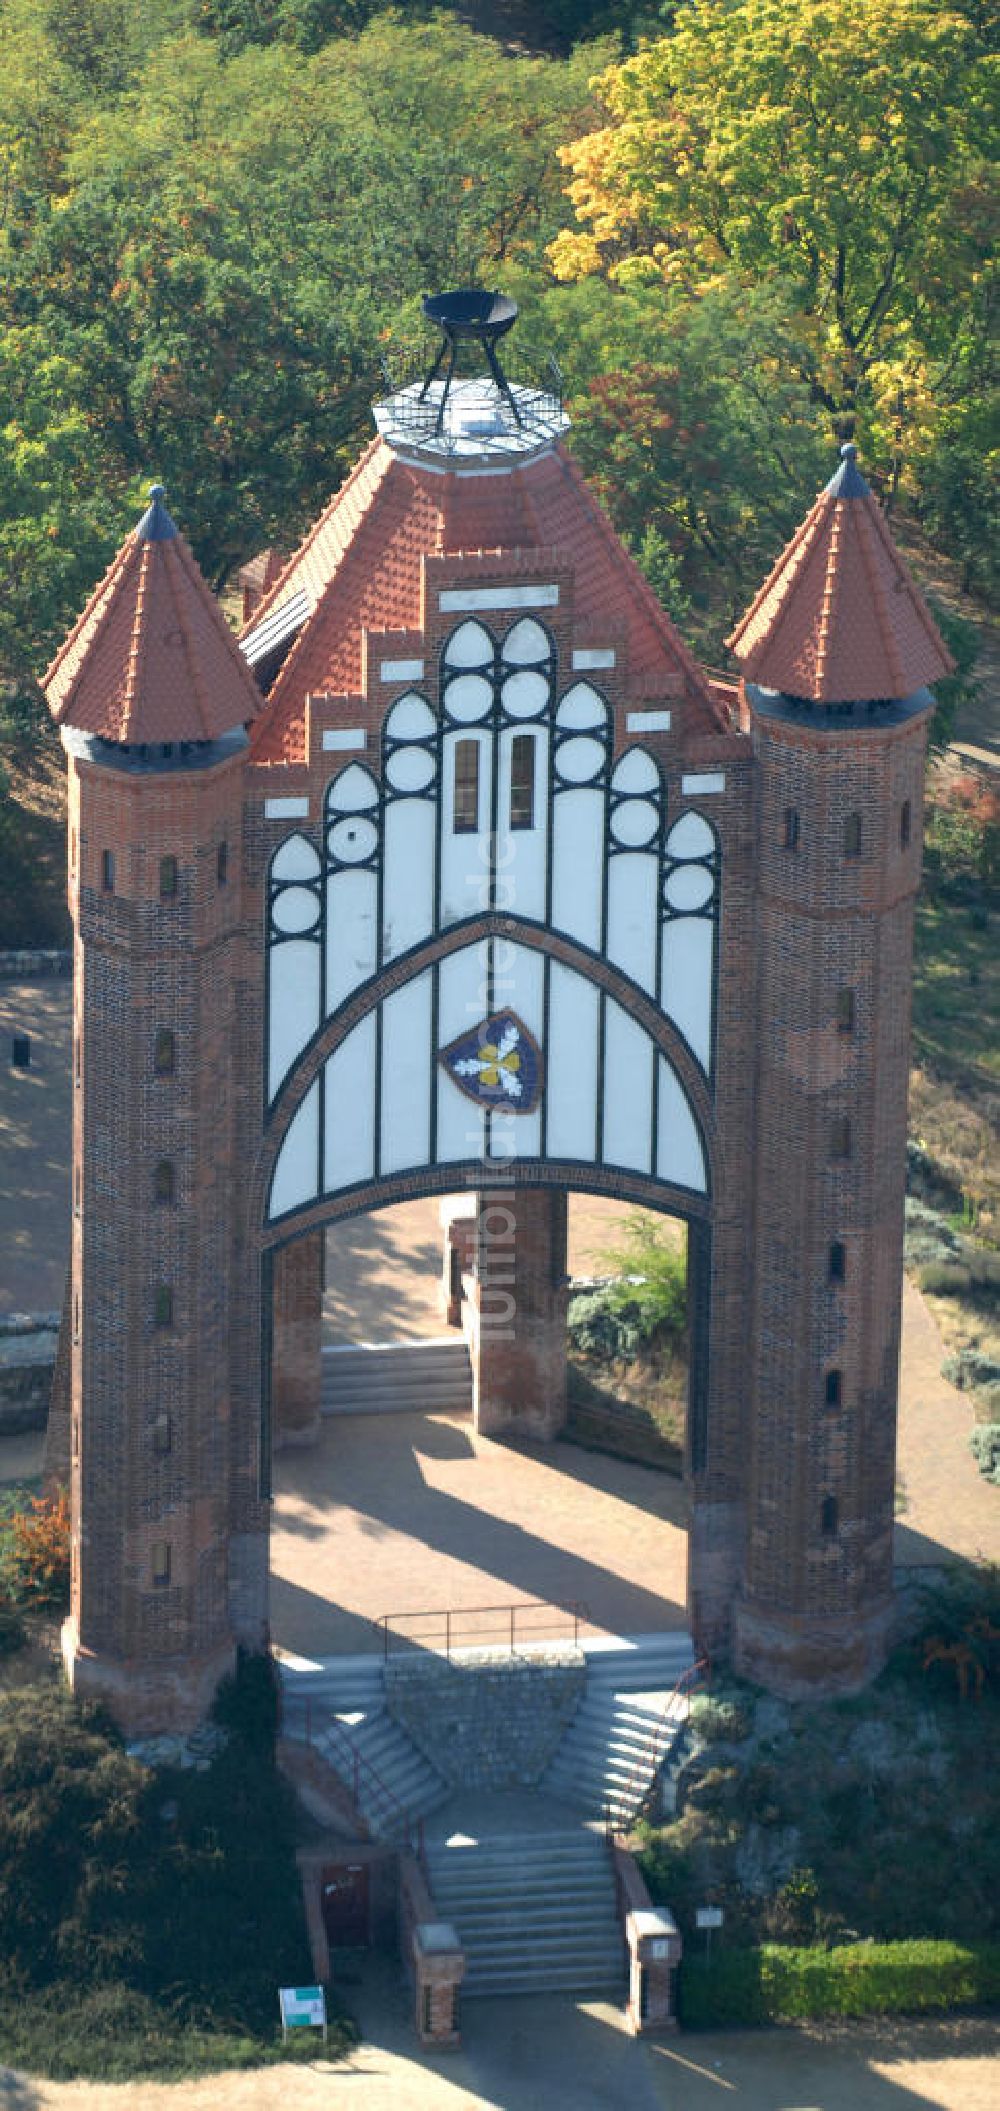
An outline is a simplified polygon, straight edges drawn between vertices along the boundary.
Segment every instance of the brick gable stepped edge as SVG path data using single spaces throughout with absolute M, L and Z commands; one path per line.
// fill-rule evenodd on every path
M 594 1819 L 603 1819 L 607 1810 L 616 1825 L 633 1823 L 688 1717 L 688 1700 L 673 1693 L 677 1682 L 694 1662 L 690 1637 L 685 1633 L 638 1636 L 627 1649 L 586 1650 L 588 1685 L 577 1713 L 539 1785 L 542 1791 L 576 1807 Z
M 472 1379 L 468 1350 L 463 1339 L 374 1346 L 368 1345 L 323 1351 L 321 1407 L 322 1415 L 431 1411 L 472 1413 Z
M 353 1795 L 352 1768 L 347 1765 L 343 1748 L 345 1739 L 360 1760 L 357 1808 L 373 1836 L 392 1839 L 405 1830 L 405 1823 L 429 1815 L 451 1794 L 451 1789 L 385 1709 L 383 1661 L 380 1655 L 326 1659 L 316 1671 L 300 1672 L 281 1666 L 284 1735 L 308 1742 Z M 387 1811 L 383 1789 L 388 1791 L 394 1807 Z
M 624 1984 L 626 1960 L 610 1856 L 603 1836 L 581 1826 L 572 1831 L 491 1836 L 474 1845 L 427 1844 L 429 1884 L 440 1917 L 456 1926 L 467 1961 L 462 1995 L 492 1995 L 548 1991 L 580 1991 Z

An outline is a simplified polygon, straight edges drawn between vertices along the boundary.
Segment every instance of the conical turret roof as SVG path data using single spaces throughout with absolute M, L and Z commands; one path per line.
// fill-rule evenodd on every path
M 149 507 L 122 547 L 41 681 L 55 721 L 116 743 L 147 744 L 211 741 L 252 719 L 260 708 L 260 697 L 228 625 L 191 552 L 164 506 L 162 486 L 152 486 Z
M 856 465 L 854 445 L 845 445 L 839 469 L 821 493 L 728 642 L 747 679 L 764 688 L 818 704 L 842 704 L 904 698 L 951 671 L 953 663 L 929 611 L 893 541 L 885 517 Z

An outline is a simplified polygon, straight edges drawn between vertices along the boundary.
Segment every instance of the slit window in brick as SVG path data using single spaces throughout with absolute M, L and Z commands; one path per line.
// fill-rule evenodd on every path
M 172 855 L 164 855 L 159 861 L 159 893 L 161 900 L 169 900 L 176 897 L 178 889 L 178 867 L 177 858 Z
M 823 1537 L 828 1539 L 836 1537 L 838 1529 L 838 1506 L 837 1499 L 833 1494 L 829 1494 L 824 1497 L 821 1508 L 821 1529 Z
M 902 802 L 900 810 L 899 825 L 899 842 L 901 851 L 908 848 L 911 838 L 912 816 L 911 800 L 907 799 Z
M 101 882 L 102 892 L 113 893 L 115 889 L 115 856 L 113 850 L 106 849 L 102 852 L 101 863 Z
M 157 1203 L 170 1204 L 174 1203 L 176 1186 L 174 1163 L 168 1160 L 162 1160 L 157 1163 L 154 1174 L 154 1199 Z
M 165 1541 L 153 1542 L 151 1553 L 151 1573 L 154 1587 L 161 1588 L 168 1586 L 171 1578 L 171 1545 Z
M 476 740 L 463 739 L 456 742 L 454 764 L 455 769 L 454 788 L 453 833 L 474 833 L 478 830 L 479 818 L 480 746 Z
M 514 735 L 511 751 L 510 825 L 511 831 L 531 830 L 534 825 L 534 779 L 535 741 L 531 734 Z
M 842 1372 L 838 1369 L 827 1370 L 825 1381 L 825 1404 L 828 1409 L 838 1409 L 842 1404 Z
M 844 855 L 849 858 L 861 857 L 862 850 L 862 818 L 860 812 L 849 813 L 844 822 L 843 839 Z
M 798 849 L 800 840 L 800 818 L 798 810 L 792 807 L 788 807 L 784 810 L 783 819 L 783 848 L 788 851 L 794 851 Z
M 837 1116 L 832 1123 L 830 1135 L 830 1155 L 833 1160 L 845 1161 L 851 1157 L 852 1145 L 851 1119 L 846 1116 Z
M 216 869 L 217 885 L 220 889 L 227 885 L 228 877 L 228 864 L 229 850 L 227 841 L 221 841 L 217 848 L 217 865 Z
M 830 1283 L 843 1283 L 846 1278 L 846 1250 L 842 1241 L 836 1240 L 831 1243 L 829 1251 L 828 1272 Z
M 153 1452 L 158 1455 L 165 1455 L 171 1452 L 172 1444 L 172 1436 L 171 1419 L 168 1413 L 158 1415 L 153 1424 L 152 1432 Z
M 174 1074 L 176 1053 L 175 1046 L 175 1038 L 171 1030 L 165 1028 L 157 1029 L 154 1044 L 154 1071 L 157 1076 L 168 1076 Z
M 855 1026 L 855 1000 L 854 991 L 849 988 L 842 988 L 837 991 L 836 1008 L 836 1021 L 838 1032 L 842 1034 L 853 1034 Z
M 167 1285 L 161 1285 L 156 1288 L 154 1303 L 154 1322 L 157 1327 L 169 1327 L 173 1320 L 173 1292 L 171 1287 Z

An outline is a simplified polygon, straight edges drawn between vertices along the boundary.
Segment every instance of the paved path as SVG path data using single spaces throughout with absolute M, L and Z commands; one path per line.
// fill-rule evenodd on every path
M 898 1563 L 919 1565 L 944 1561 L 954 1556 L 1000 1559 L 1000 1489 L 985 1480 L 976 1465 L 968 1443 L 974 1417 L 969 1398 L 940 1375 L 945 1349 L 932 1314 L 917 1287 L 908 1281 L 904 1288 L 900 1396 L 898 1480 L 904 1502 L 896 1529 L 896 1558 Z
M 594 1627 L 614 1633 L 646 1632 L 685 1625 L 686 1534 L 683 1490 L 678 1481 L 640 1466 L 588 1453 L 566 1443 L 513 1449 L 476 1435 L 467 1421 L 429 1413 L 330 1418 L 316 1447 L 278 1456 L 272 1544 L 272 1631 L 277 1645 L 304 1656 L 372 1648 L 370 1621 L 383 1615 L 432 1609 L 500 1606 L 530 1598 L 585 1601 Z
M 70 1238 L 71 1060 L 72 987 L 68 979 L 46 978 L 24 985 L 0 981 L 0 1312 L 52 1310 L 62 1306 Z M 10 1038 L 18 1033 L 29 1033 L 32 1046 L 30 1069 L 14 1069 L 10 1062 Z
M 174 2085 L 47 2083 L 0 2075 L 2 2111 L 230 2111 L 349 2111 L 562 2111 L 734 2111 L 964 2111 L 995 2111 L 1000 2032 L 989 2020 L 883 2020 L 870 2024 L 687 2036 L 642 2043 L 625 2034 L 620 2015 L 607 2004 L 556 1997 L 466 2003 L 462 2051 L 433 2056 L 413 2050 L 406 1997 L 396 1981 L 376 1976 L 363 1987 L 358 2005 L 367 2039 L 347 2062 L 286 2066 Z

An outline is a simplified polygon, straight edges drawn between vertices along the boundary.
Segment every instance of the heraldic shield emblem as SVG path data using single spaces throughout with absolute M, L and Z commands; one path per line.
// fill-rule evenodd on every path
M 494 1014 L 441 1050 L 439 1060 L 460 1090 L 479 1105 L 519 1113 L 531 1113 L 539 1101 L 543 1081 L 543 1063 L 541 1050 L 521 1020 L 510 1009 Z

